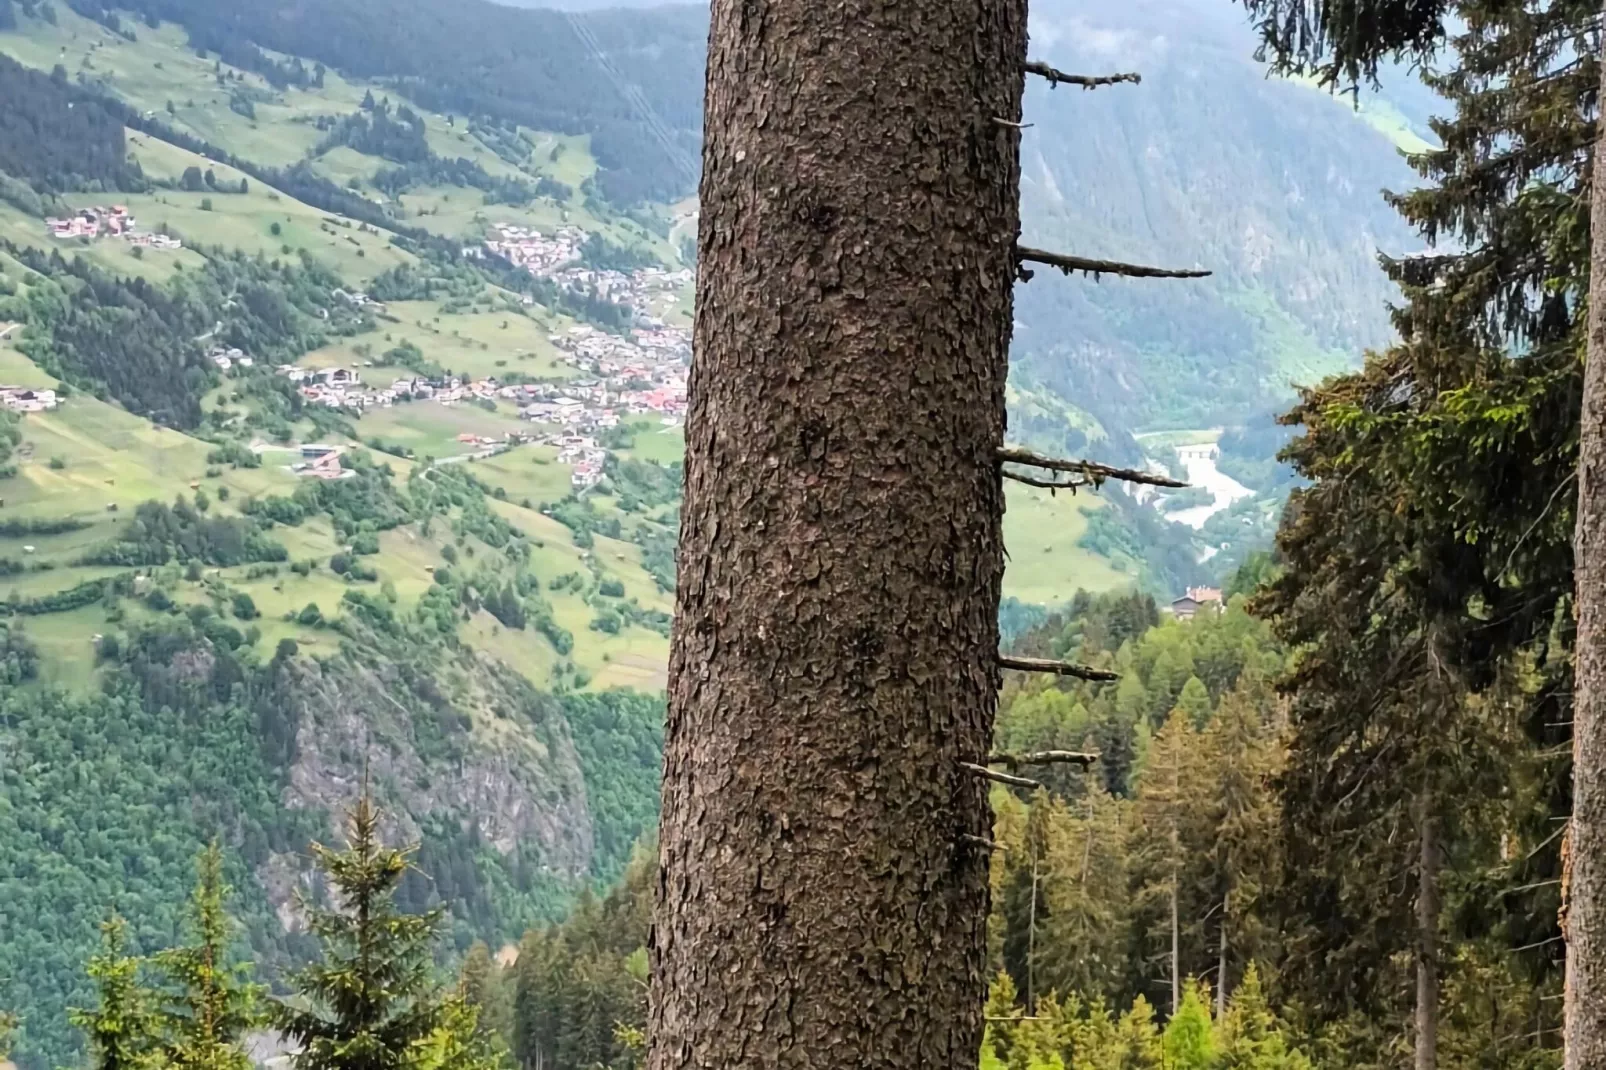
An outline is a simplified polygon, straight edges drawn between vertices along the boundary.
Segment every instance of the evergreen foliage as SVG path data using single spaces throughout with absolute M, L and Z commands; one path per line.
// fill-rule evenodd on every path
M 94 1008 L 72 1010 L 69 1015 L 70 1022 L 87 1035 L 94 1070 L 149 1070 L 160 1065 L 156 1044 L 158 1017 L 153 993 L 142 985 L 139 978 L 140 959 L 126 954 L 127 922 L 115 914 L 102 924 L 102 950 L 88 962 L 87 972 L 96 989 L 98 1001 Z
M 259 1004 L 264 990 L 248 981 L 250 966 L 229 961 L 235 926 L 226 909 L 230 891 L 224 879 L 221 847 L 215 839 L 197 859 L 198 880 L 189 905 L 188 923 L 194 944 L 158 952 L 153 961 L 172 992 L 162 1025 L 163 1064 L 176 1070 L 248 1070 L 253 1065 L 243 1046 L 246 1035 L 263 1023 Z
M 1597 9 L 1556 1 L 1522 10 L 1462 4 L 1452 62 L 1428 78 L 1455 109 L 1434 127 L 1444 147 L 1412 157 L 1425 188 L 1392 198 L 1402 215 L 1439 249 L 1384 265 L 1406 296 L 1395 317 L 1402 339 L 1358 371 L 1306 392 L 1287 420 L 1301 432 L 1285 453 L 1310 486 L 1292 497 L 1278 541 L 1283 567 L 1260 602 L 1281 636 L 1306 650 L 1289 680 L 1295 736 L 1285 791 L 1289 852 L 1289 990 L 1340 1045 L 1381 1059 L 1402 1033 L 1403 972 L 1425 944 L 1457 972 L 1445 985 L 1464 992 L 1473 976 L 1527 1025 L 1485 1038 L 1488 1059 L 1547 1058 L 1559 1038 L 1559 822 L 1568 812 L 1573 504 L 1588 258 L 1588 157 L 1598 113 Z M 1426 817 L 1441 829 L 1447 901 L 1435 932 L 1413 931 L 1419 828 Z M 1334 41 L 1360 69 L 1378 52 L 1365 41 Z
M 431 977 L 433 946 L 438 937 L 443 916 L 439 909 L 416 915 L 400 911 L 394 901 L 417 845 L 399 849 L 384 846 L 380 833 L 380 813 L 365 792 L 347 817 L 347 849 L 339 851 L 314 843 L 313 854 L 330 884 L 332 905 L 303 904 L 307 927 L 322 946 L 322 959 L 291 974 L 292 997 L 275 1002 L 274 1023 L 298 1048 L 294 1061 L 297 1070 L 399 1070 L 413 1066 L 419 1048 L 435 1040 L 437 1032 L 451 1025 L 442 995 Z M 449 1049 L 440 1058 L 465 1060 L 463 1053 Z
M 18 63 L 12 57 L 0 54 L 0 99 L 7 103 L 0 111 L 0 171 L 28 182 L 38 192 L 53 193 L 86 188 L 91 183 L 108 190 L 139 190 L 147 184 L 137 166 L 129 162 L 123 125 L 119 116 L 95 95 Z M 0 11 L 0 29 L 11 6 L 9 0 Z

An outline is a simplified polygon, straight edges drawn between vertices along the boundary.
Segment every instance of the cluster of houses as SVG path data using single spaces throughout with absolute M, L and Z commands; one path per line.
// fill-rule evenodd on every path
M 103 237 L 121 238 L 137 246 L 169 251 L 182 249 L 182 241 L 167 235 L 139 232 L 135 230 L 136 222 L 125 206 L 85 207 L 67 218 L 47 218 L 46 224 L 52 237 L 60 240 L 85 239 L 97 239 Z
M 1221 613 L 1225 605 L 1222 592 L 1219 588 L 1205 587 L 1191 587 L 1186 589 L 1184 595 L 1171 603 L 1170 609 L 1173 616 L 1179 620 L 1191 620 L 1202 612 Z
M 601 482 L 607 451 L 594 437 L 630 416 L 657 415 L 668 425 L 683 419 L 687 404 L 687 371 L 691 354 L 691 331 L 663 323 L 651 314 L 651 301 L 680 291 L 691 282 L 691 272 L 652 268 L 630 273 L 590 270 L 579 265 L 586 234 L 577 227 L 564 227 L 549 235 L 526 227 L 498 226 L 484 247 L 535 275 L 583 285 L 637 310 L 637 327 L 628 335 L 611 334 L 582 323 L 551 339 L 562 360 L 580 374 L 572 380 L 552 383 L 501 383 L 497 378 L 471 379 L 453 376 L 399 378 L 383 388 L 364 383 L 358 369 L 342 367 L 315 369 L 291 366 L 279 368 L 307 402 L 355 414 L 404 402 L 431 401 L 445 404 L 481 400 L 512 402 L 523 419 L 552 430 L 502 433 L 499 438 L 464 432 L 457 440 L 482 456 L 528 441 L 558 448 L 560 463 L 571 466 L 573 486 L 583 489 Z M 338 458 L 308 456 L 296 469 L 308 475 L 339 474 Z M 357 307 L 381 309 L 367 294 L 339 291 L 334 295 Z M 225 351 L 213 357 L 226 369 L 223 359 L 239 364 L 239 355 Z
M 561 227 L 553 234 L 543 234 L 531 228 L 500 224 L 493 231 L 493 237 L 485 241 L 485 249 L 538 276 L 555 277 L 561 268 L 578 260 L 586 237 L 585 232 L 577 227 Z M 464 253 L 472 255 L 476 250 L 468 249 Z
M 399 402 L 421 400 L 452 404 L 460 401 L 508 399 L 518 403 L 526 398 L 526 392 L 535 388 L 502 385 L 496 378 L 473 380 L 453 376 L 400 378 L 383 388 L 364 385 L 359 370 L 342 367 L 311 369 L 282 365 L 277 371 L 298 387 L 299 393 L 309 403 L 359 414 L 368 409 L 389 407 Z
M 0 405 L 14 413 L 36 413 L 53 409 L 60 403 L 56 391 L 49 389 L 38 389 L 15 386 L 0 386 Z
M 254 359 L 247 355 L 240 348 L 232 347 L 215 346 L 208 350 L 206 355 L 221 371 L 226 372 L 235 366 L 247 368 L 254 366 Z
M 577 227 L 564 226 L 549 234 L 525 227 L 500 224 L 484 244 L 485 250 L 503 257 L 536 277 L 549 278 L 562 285 L 580 287 L 616 303 L 629 306 L 644 315 L 656 299 L 682 292 L 692 283 L 693 274 L 689 269 L 669 270 L 658 267 L 649 267 L 630 272 L 589 268 L 579 263 L 586 238 L 585 232 Z M 476 255 L 478 250 L 464 249 L 465 255 Z
M 572 466 L 571 485 L 578 490 L 593 486 L 602 481 L 607 452 L 592 437 L 576 434 L 567 434 L 556 437 L 553 443 L 559 447 L 558 463 Z

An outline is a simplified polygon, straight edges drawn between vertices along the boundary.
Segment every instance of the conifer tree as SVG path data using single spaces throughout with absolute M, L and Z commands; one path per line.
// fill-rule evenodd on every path
M 513 1009 L 509 978 L 483 941 L 475 941 L 465 956 L 460 972 L 459 987 L 462 998 L 477 1011 L 479 1029 L 498 1049 L 505 1050 L 510 1046 Z
M 1263 680 L 1245 681 L 1223 697 L 1205 731 L 1204 749 L 1211 757 L 1211 806 L 1214 812 L 1213 886 L 1219 893 L 1215 968 L 1216 1018 L 1222 1018 L 1231 988 L 1234 958 L 1253 964 L 1255 957 L 1269 950 L 1263 946 L 1274 923 L 1264 916 L 1262 894 L 1275 882 L 1279 856 L 1278 822 L 1280 814 L 1273 792 L 1273 780 L 1281 765 L 1278 745 L 1255 700 L 1265 695 Z
M 1290 1048 L 1285 1035 L 1267 1001 L 1256 965 L 1250 962 L 1219 1023 L 1219 1070 L 1308 1070 L 1310 1062 L 1295 1049 Z
M 1131 912 L 1128 869 L 1121 819 L 1122 804 L 1095 785 L 1090 785 L 1082 799 L 1070 804 L 1054 803 L 1059 813 L 1052 825 L 1042 895 L 1046 916 L 1038 957 L 1042 989 L 1090 997 L 1115 990 L 1126 969 L 1125 938 Z
M 1110 1050 L 1112 1057 L 1102 1064 L 1117 1066 L 1124 1070 L 1167 1070 L 1164 1050 L 1160 1034 L 1156 1026 L 1153 1008 L 1141 994 L 1135 1000 L 1131 1008 L 1119 1018 L 1115 1027 Z
M 556 937 L 543 931 L 532 929 L 526 933 L 521 941 L 515 970 L 513 1054 L 519 1065 L 527 1070 L 546 1070 L 555 1064 L 558 1025 L 564 976 Z
M 1210 1015 L 1208 992 L 1196 983 L 1188 983 L 1180 1005 L 1170 1017 L 1162 1034 L 1161 1041 L 1167 1070 L 1216 1070 L 1218 1056 L 1216 1040 Z
M 483 1028 L 480 1008 L 469 999 L 460 984 L 458 990 L 441 999 L 439 1006 L 437 1027 L 430 1034 L 416 1045 L 411 1055 L 411 1070 L 507 1070 L 508 1064 L 505 1051 L 499 1044 L 494 1034 Z
M 223 877 L 221 848 L 215 838 L 197 860 L 198 879 L 189 904 L 189 924 L 194 943 L 158 953 L 153 963 L 175 990 L 162 1017 L 164 1062 L 177 1070 L 249 1070 L 251 1062 L 242 1044 L 244 1036 L 262 1021 L 260 1002 L 264 990 L 248 981 L 250 965 L 229 962 L 229 947 L 235 928 L 226 910 L 230 891 Z
M 1569 812 L 1563 763 L 1543 769 L 1539 806 L 1515 805 L 1481 837 L 1474 802 L 1522 797 L 1523 755 L 1567 743 L 1573 510 L 1584 300 L 1589 270 L 1589 152 L 1594 136 L 1598 8 L 1556 0 L 1525 7 L 1466 3 L 1452 58 L 1428 82 L 1451 102 L 1455 114 L 1434 124 L 1443 147 L 1411 159 L 1429 183 L 1392 201 L 1427 240 L 1452 247 L 1384 264 L 1407 298 L 1395 314 L 1402 341 L 1355 372 L 1307 393 L 1290 418 L 1305 428 L 1288 455 L 1313 486 L 1294 495 L 1279 540 L 1287 568 L 1263 603 L 1284 639 L 1307 650 L 1292 681 L 1295 735 L 1286 786 L 1293 966 L 1281 976 L 1302 988 L 1319 961 L 1321 981 L 1300 994 L 1319 1015 L 1397 1023 L 1395 956 L 1411 951 L 1418 977 L 1414 1033 L 1419 1068 L 1433 1066 L 1437 976 L 1443 963 L 1435 866 L 1466 871 L 1505 837 L 1527 841 L 1500 876 L 1513 891 L 1470 914 L 1545 977 L 1560 869 L 1552 820 Z M 1481 718 L 1501 706 L 1471 701 L 1526 663 L 1543 667 L 1524 698 L 1529 740 Z M 1342 19 L 1363 8 L 1384 12 L 1366 33 L 1386 29 L 1393 5 L 1385 2 L 1329 12 Z M 1410 876 L 1410 881 L 1378 881 L 1379 872 Z
M 1593 570 L 1602 564 L 1601 396 L 1606 389 L 1605 333 L 1586 323 L 1606 302 L 1585 299 L 1592 284 L 1606 280 L 1601 250 L 1606 228 L 1590 227 L 1591 208 L 1606 199 L 1606 183 L 1588 181 L 1600 114 L 1599 3 L 1557 0 L 1515 6 L 1474 0 L 1248 0 L 1279 67 L 1320 72 L 1328 81 L 1369 77 L 1391 51 L 1422 57 L 1444 40 L 1454 12 L 1453 50 L 1426 79 L 1454 108 L 1434 129 L 1442 148 L 1412 157 L 1428 184 L 1393 201 L 1428 242 L 1451 239 L 1428 254 L 1385 263 L 1407 297 L 1395 316 L 1403 341 L 1352 375 L 1309 394 L 1295 415 L 1309 430 L 1294 452 L 1300 468 L 1330 488 L 1298 496 L 1285 528 L 1298 545 L 1326 544 L 1326 568 L 1290 567 L 1301 595 L 1277 598 L 1279 613 L 1321 614 L 1351 635 L 1349 680 L 1336 644 L 1310 663 L 1327 680 L 1328 726 L 1348 720 L 1350 747 L 1336 729 L 1311 751 L 1355 755 L 1353 782 L 1330 795 L 1301 784 L 1316 809 L 1358 787 L 1372 748 L 1423 718 L 1422 709 L 1376 717 L 1378 698 L 1397 702 L 1400 677 L 1422 678 L 1424 661 L 1410 632 L 1435 627 L 1432 663 L 1477 692 L 1519 651 L 1551 669 L 1531 691 L 1531 734 L 1546 748 L 1580 740 L 1572 785 L 1561 762 L 1551 765 L 1550 807 L 1512 816 L 1500 834 L 1531 837 L 1530 861 L 1495 924 L 1537 975 L 1544 977 L 1560 867 L 1549 819 L 1571 815 L 1574 909 L 1568 912 L 1568 1067 L 1606 1064 L 1606 921 L 1606 881 L 1606 749 L 1600 626 L 1606 596 Z M 1444 786 L 1396 774 L 1394 783 L 1416 780 L 1427 808 L 1416 806 L 1419 879 L 1435 856 L 1454 866 L 1470 843 L 1445 821 Z M 1339 981 L 1322 998 L 1387 990 L 1382 950 L 1368 937 L 1340 955 Z M 1328 918 L 1362 904 L 1334 878 L 1319 895 Z M 1575 543 L 1578 553 L 1578 699 L 1566 671 L 1572 638 Z M 1384 822 L 1390 807 L 1356 793 L 1348 807 Z M 1360 860 L 1334 857 L 1354 875 L 1399 869 Z M 1457 800 L 1498 797 L 1452 778 Z M 1417 1028 L 1419 1068 L 1434 1064 L 1427 1031 Z M 1366 628 L 1380 616 L 1393 620 L 1391 644 Z M 1579 356 L 1586 353 L 1592 387 L 1581 381 Z M 1431 973 L 1430 956 L 1418 949 L 1418 972 Z M 1432 898 L 1431 882 L 1418 880 L 1418 898 Z M 1451 706 L 1433 704 L 1440 728 Z M 1519 771 L 1506 742 L 1504 768 Z
M 1140 969 L 1163 966 L 1163 974 L 1169 978 L 1168 1011 L 1175 1014 L 1181 1004 L 1190 962 L 1200 961 L 1203 944 L 1198 938 L 1197 921 L 1205 912 L 1198 890 L 1199 864 L 1210 841 L 1207 784 L 1203 777 L 1210 763 L 1189 713 L 1177 706 L 1149 747 L 1136 792 L 1138 817 L 1131 846 L 1140 922 L 1138 935 L 1144 950 Z
M 86 971 L 95 985 L 99 1004 L 93 1009 L 70 1009 L 69 1022 L 84 1032 L 89 1044 L 93 1070 L 148 1070 L 161 1064 L 158 1044 L 160 1024 L 155 996 L 140 980 L 141 959 L 126 954 L 127 922 L 115 913 L 101 926 L 102 950 L 91 958 Z
M 292 998 L 275 1002 L 275 1024 L 298 1049 L 293 1061 L 297 1070 L 397 1070 L 412 1066 L 420 1048 L 439 1040 L 438 1032 L 455 1024 L 432 977 L 432 949 L 440 929 L 441 909 L 416 916 L 400 912 L 394 899 L 416 847 L 397 849 L 384 846 L 379 831 L 380 813 L 365 792 L 350 813 L 347 824 L 347 848 L 340 852 L 315 843 L 312 852 L 333 889 L 332 905 L 306 904 L 307 926 L 323 945 L 322 958 L 291 975 Z

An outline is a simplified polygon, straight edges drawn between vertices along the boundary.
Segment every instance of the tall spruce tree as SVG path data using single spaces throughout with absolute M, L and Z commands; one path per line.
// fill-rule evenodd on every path
M 1210 959 L 1201 921 L 1219 900 L 1204 886 L 1213 838 L 1211 825 L 1210 772 L 1213 758 L 1204 751 L 1205 739 L 1194 726 L 1194 715 L 1180 706 L 1175 707 L 1148 749 L 1137 783 L 1135 797 L 1138 820 L 1134 823 L 1130 846 L 1138 924 L 1134 936 L 1139 943 L 1139 969 L 1149 977 L 1163 976 L 1168 981 L 1165 996 L 1167 1013 L 1175 1015 L 1185 994 L 1185 979 L 1202 973 Z
M 1277 825 L 1280 814 L 1271 784 L 1281 768 L 1281 750 L 1261 703 L 1267 699 L 1265 680 L 1253 677 L 1223 696 L 1205 731 L 1204 752 L 1210 759 L 1210 804 L 1215 827 L 1212 890 L 1219 894 L 1214 981 L 1217 1020 L 1224 1016 L 1238 961 L 1252 968 L 1257 958 L 1269 958 L 1269 940 L 1274 924 L 1265 914 L 1265 894 L 1276 882 L 1279 850 Z
M 1095 785 L 1081 799 L 1068 804 L 1054 800 L 1042 895 L 1046 915 L 1038 952 L 1040 990 L 1087 996 L 1113 991 L 1124 978 L 1127 951 L 1124 938 L 1131 909 L 1120 803 Z
M 174 990 L 162 1018 L 162 1061 L 176 1070 L 248 1070 L 252 1063 L 242 1044 L 247 1033 L 262 1024 L 261 1000 L 265 989 L 249 982 L 250 964 L 231 961 L 230 948 L 235 928 L 226 910 L 230 891 L 224 879 L 221 847 L 215 839 L 197 859 L 198 881 L 190 899 L 188 923 L 195 943 L 157 953 L 153 964 Z
M 1592 720 L 1568 709 L 1576 443 L 1600 428 L 1580 425 L 1579 357 L 1589 345 L 1583 310 L 1591 273 L 1588 176 L 1599 110 L 1598 5 L 1560 0 L 1529 5 L 1431 0 L 1371 0 L 1343 5 L 1286 0 L 1254 0 L 1271 49 L 1286 66 L 1314 66 L 1333 79 L 1365 77 L 1390 50 L 1420 54 L 1440 42 L 1447 12 L 1457 15 L 1451 54 L 1428 79 L 1455 110 L 1434 126 L 1443 148 L 1412 158 L 1428 185 L 1392 201 L 1435 247 L 1426 255 L 1385 262 L 1407 298 L 1395 315 L 1402 341 L 1353 375 L 1309 392 L 1293 416 L 1307 431 L 1290 456 L 1315 485 L 1295 497 L 1280 541 L 1291 566 L 1266 603 L 1288 639 L 1317 645 L 1295 679 L 1295 759 L 1288 775 L 1290 869 L 1306 896 L 1298 915 L 1320 921 L 1294 940 L 1295 954 L 1333 947 L 1326 1007 L 1338 1011 L 1336 994 L 1370 1003 L 1390 988 L 1382 950 L 1410 925 L 1404 896 L 1377 897 L 1376 872 L 1414 873 L 1414 907 L 1435 900 L 1434 863 L 1483 884 L 1486 901 L 1444 904 L 1481 937 L 1511 945 L 1511 961 L 1543 981 L 1552 940 L 1558 862 L 1550 818 L 1573 813 L 1574 831 L 1602 824 L 1576 806 L 1576 789 L 1590 783 L 1586 760 L 1569 803 L 1565 764 L 1538 757 Z M 1417 1066 L 1433 1065 L 1430 1004 L 1440 969 L 1431 910 L 1416 909 Z M 1568 1025 L 1591 1035 L 1567 1044 L 1570 1067 L 1600 1063 L 1599 996 L 1582 1013 L 1571 996 Z M 1380 858 L 1350 870 L 1379 843 L 1366 829 L 1415 829 L 1413 857 Z M 1591 949 L 1583 924 L 1569 946 L 1569 974 L 1578 982 L 1601 974 L 1606 948 Z M 1538 669 L 1516 697 L 1486 702 L 1525 667 Z M 1415 785 L 1415 799 L 1388 790 L 1367 768 L 1387 763 L 1395 785 Z M 1505 717 L 1513 702 L 1529 724 L 1529 739 L 1511 739 Z M 1364 1017 L 1385 1022 L 1391 1015 L 1375 1005 Z M 1598 909 L 1605 888 L 1583 894 Z M 1483 803 L 1511 800 L 1497 816 Z M 1591 692 L 1580 675 L 1579 701 Z
M 331 888 L 332 904 L 305 904 L 308 930 L 322 943 L 322 958 L 294 973 L 290 979 L 291 997 L 275 1002 L 274 1023 L 297 1048 L 293 1063 L 298 1070 L 396 1070 L 413 1067 L 428 1045 L 459 1042 L 438 1035 L 463 1019 L 448 1015 L 445 999 L 432 976 L 432 952 L 440 930 L 441 908 L 419 915 L 401 913 L 394 900 L 415 848 L 390 849 L 380 840 L 380 812 L 365 792 L 348 815 L 346 849 L 340 852 L 315 843 L 312 851 Z

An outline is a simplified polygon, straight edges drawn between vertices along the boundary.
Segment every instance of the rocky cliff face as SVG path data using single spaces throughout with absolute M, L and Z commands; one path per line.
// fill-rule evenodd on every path
M 422 865 L 466 852 L 476 871 L 469 884 L 499 883 L 516 870 L 547 884 L 573 884 L 589 875 L 594 847 L 593 828 L 580 763 L 560 707 L 502 665 L 466 650 L 426 667 L 348 653 L 327 662 L 301 658 L 287 667 L 287 691 L 297 726 L 295 752 L 281 799 L 286 807 L 327 813 L 335 840 L 338 817 L 361 792 L 364 778 L 387 816 L 388 839 L 427 843 Z M 310 870 L 305 855 L 278 853 L 261 863 L 256 872 L 285 931 L 299 927 L 294 892 L 306 888 Z M 461 874 L 429 873 L 436 886 L 462 884 Z

